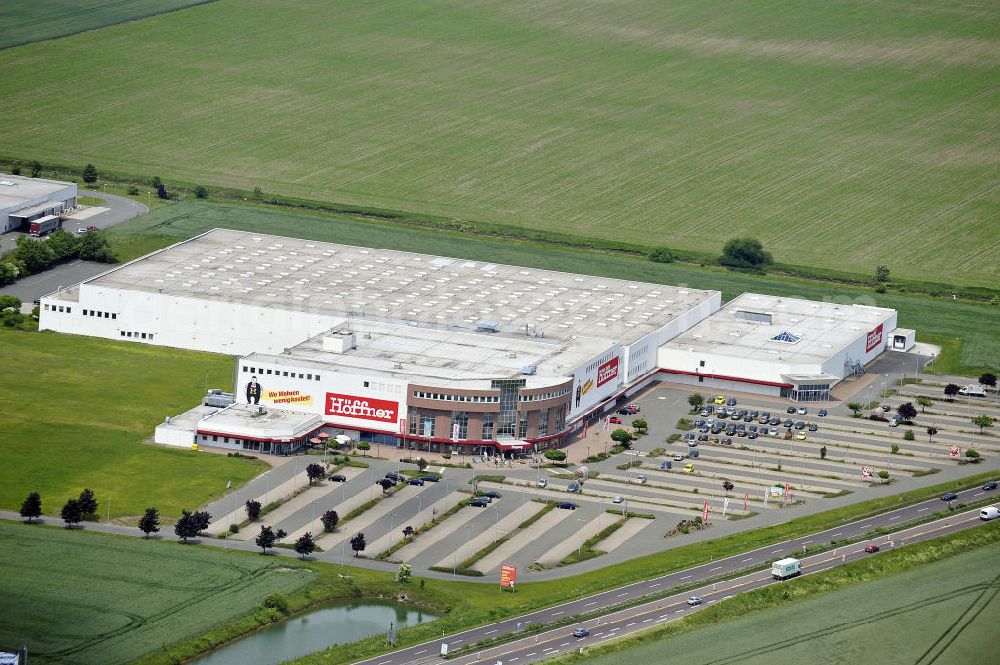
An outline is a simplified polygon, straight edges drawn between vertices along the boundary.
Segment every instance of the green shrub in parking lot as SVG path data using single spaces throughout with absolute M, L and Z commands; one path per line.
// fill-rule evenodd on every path
M 565 461 L 567 456 L 565 452 L 560 450 L 550 449 L 551 450 L 546 450 L 544 454 L 545 458 L 554 461 Z

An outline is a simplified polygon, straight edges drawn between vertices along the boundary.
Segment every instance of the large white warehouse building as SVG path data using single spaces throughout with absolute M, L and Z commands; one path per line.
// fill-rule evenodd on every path
M 0 234 L 24 227 L 30 222 L 77 208 L 77 184 L 38 178 L 30 178 L 5 174 L 0 174 Z
M 284 419 L 294 424 L 282 439 L 308 436 L 318 421 L 362 439 L 440 450 L 444 445 L 479 452 L 558 444 L 588 415 L 608 407 L 657 373 L 657 348 L 720 309 L 722 296 L 716 292 L 386 250 L 340 245 L 227 230 L 213 230 L 43 298 L 40 328 L 142 343 L 225 353 L 236 356 L 236 390 L 240 403 L 299 414 Z M 253 410 L 243 419 L 220 414 L 199 425 L 198 433 L 214 443 L 260 439 L 261 449 L 272 449 L 270 437 L 254 435 Z

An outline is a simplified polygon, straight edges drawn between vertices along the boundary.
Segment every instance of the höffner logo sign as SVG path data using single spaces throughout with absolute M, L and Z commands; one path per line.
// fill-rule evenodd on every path
M 326 393 L 326 414 L 330 415 L 392 423 L 397 422 L 398 402 L 342 394 Z
M 619 359 L 616 355 L 615 357 L 599 366 L 597 372 L 597 388 L 609 382 L 618 376 L 619 364 Z
M 883 336 L 883 324 L 879 324 L 876 328 L 867 333 L 866 346 L 866 353 L 871 351 L 881 345 Z

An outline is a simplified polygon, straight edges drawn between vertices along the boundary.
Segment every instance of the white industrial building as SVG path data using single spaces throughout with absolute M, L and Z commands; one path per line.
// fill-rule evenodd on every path
M 200 418 L 194 429 L 199 442 L 270 452 L 287 450 L 315 431 L 316 423 L 360 439 L 430 450 L 511 451 L 558 444 L 589 415 L 609 407 L 657 374 L 656 349 L 721 307 L 721 293 L 387 250 L 365 248 L 217 229 L 147 256 L 42 299 L 40 328 L 147 344 L 225 353 L 236 356 L 235 383 L 239 403 L 265 409 Z M 278 416 L 294 427 L 281 437 L 265 434 Z
M 729 302 L 720 310 L 659 348 L 658 363 L 661 371 L 672 381 L 725 391 L 730 390 L 778 395 L 798 401 L 828 400 L 830 389 L 844 378 L 862 373 L 866 365 L 888 348 L 908 350 L 914 345 L 914 331 L 896 328 L 896 310 L 870 306 L 819 302 L 793 298 L 747 293 Z
M 26 228 L 28 223 L 45 217 L 58 215 L 63 212 L 77 208 L 77 184 L 38 178 L 31 178 L 4 174 L 0 174 L 0 233 Z

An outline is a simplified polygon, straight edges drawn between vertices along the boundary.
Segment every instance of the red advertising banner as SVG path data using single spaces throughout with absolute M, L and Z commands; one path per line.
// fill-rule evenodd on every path
M 399 422 L 399 430 L 400 434 L 405 434 L 406 432 L 406 419 L 400 417 Z
M 869 352 L 882 344 L 883 338 L 883 324 L 879 324 L 876 328 L 867 333 L 866 348 L 866 353 Z
M 709 506 L 707 499 L 704 503 L 703 512 L 703 522 L 708 522 Z
M 512 564 L 502 564 L 500 568 L 500 586 L 509 588 L 514 586 L 516 579 L 516 566 Z
M 613 380 L 618 376 L 619 368 L 619 359 L 617 356 L 599 366 L 597 370 L 597 380 L 596 385 L 599 387 Z
M 334 393 L 326 393 L 326 414 L 330 415 L 389 423 L 396 423 L 399 409 L 398 402 Z
M 745 492 L 744 499 L 744 506 L 743 510 L 746 511 L 748 507 L 748 502 L 749 496 L 748 492 Z

